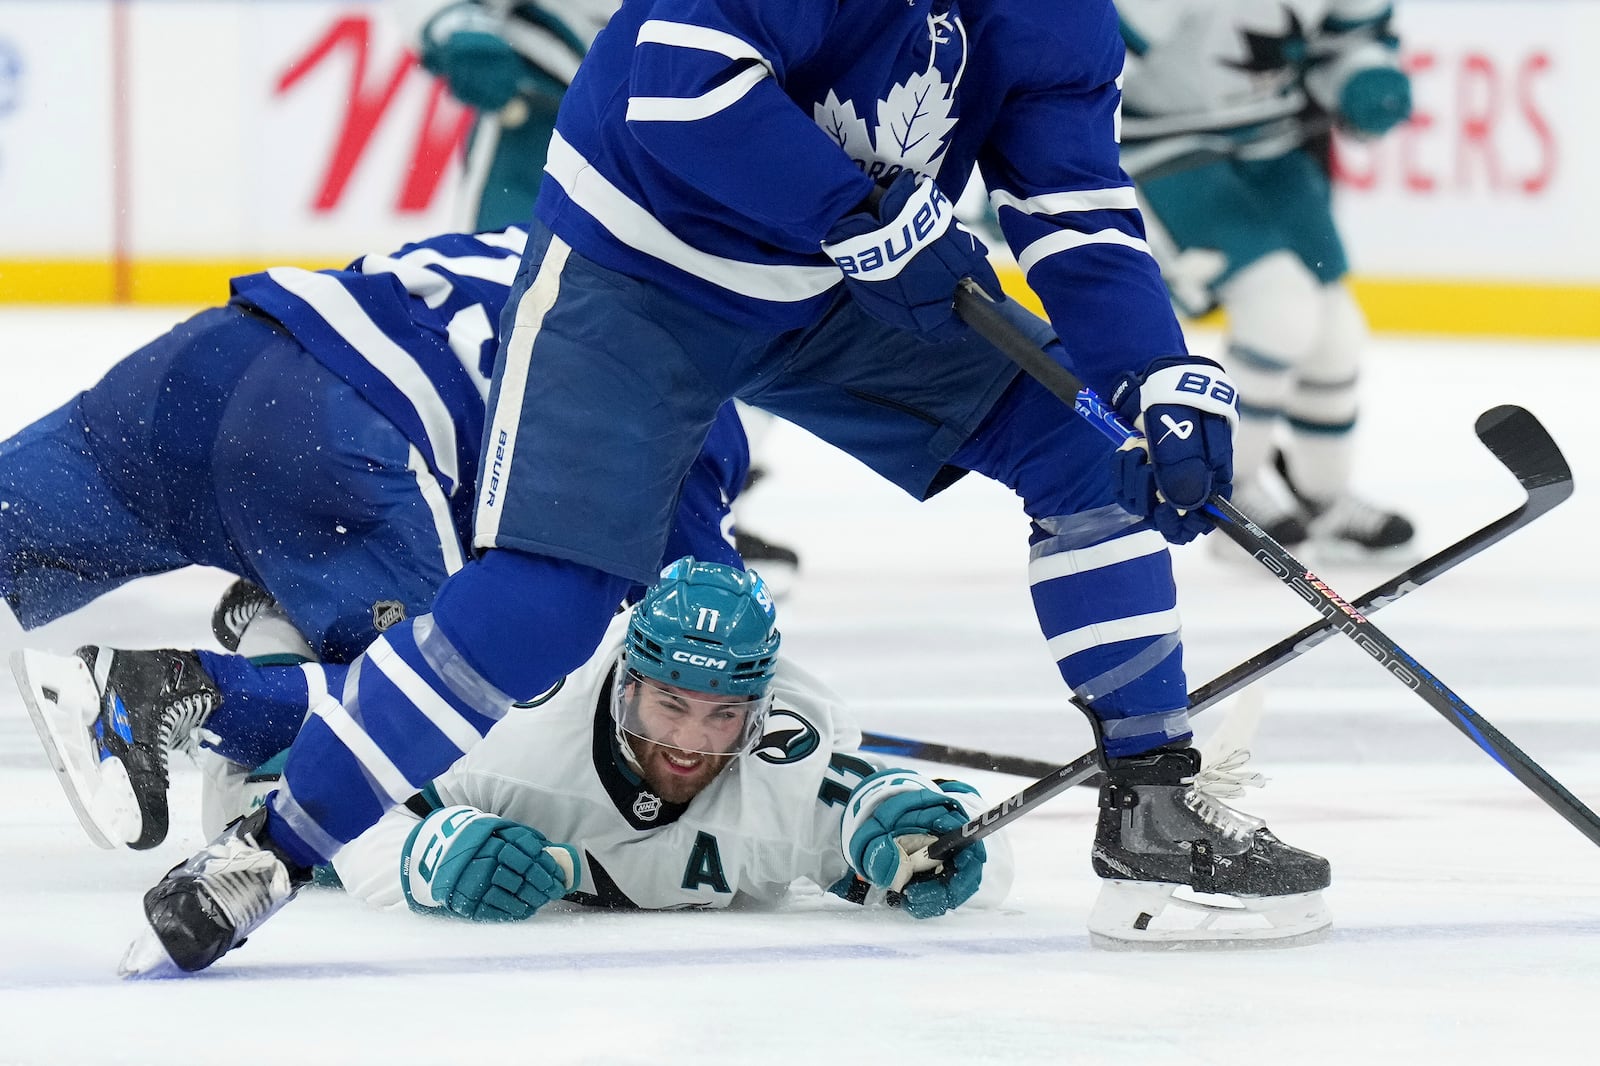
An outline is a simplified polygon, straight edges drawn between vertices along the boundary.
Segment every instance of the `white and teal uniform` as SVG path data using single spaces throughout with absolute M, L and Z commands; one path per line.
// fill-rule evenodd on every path
M 666 803 L 650 791 L 619 755 L 610 713 L 609 683 L 629 616 L 618 616 L 596 655 L 541 706 L 509 715 L 423 794 L 434 807 L 466 805 L 529 825 L 554 842 L 574 844 L 582 861 L 576 901 L 596 905 L 647 909 L 720 908 L 741 902 L 775 903 L 800 879 L 825 888 L 851 879 L 841 840 L 841 818 L 847 798 L 864 777 L 883 769 L 880 760 L 859 752 L 860 730 L 836 694 L 815 676 L 786 659 L 779 661 L 766 733 L 753 751 L 737 758 L 688 804 Z M 347 891 L 382 909 L 405 909 L 400 878 L 402 850 L 419 817 L 401 806 L 336 854 L 334 865 Z M 1003 897 L 1011 879 L 1010 856 L 999 835 L 988 838 L 981 900 Z M 980 796 L 960 797 L 974 815 L 988 806 Z
M 1253 499 L 1247 485 L 1265 463 L 1280 424 L 1289 430 L 1287 453 L 1299 489 L 1324 504 L 1348 489 L 1364 322 L 1344 283 L 1349 263 L 1334 215 L 1326 148 L 1333 124 L 1357 136 L 1378 136 L 1410 109 L 1391 23 L 1391 0 L 1118 0 L 1117 7 L 1128 55 L 1123 80 L 1122 163 L 1135 180 L 1153 249 L 1175 304 L 1193 316 L 1223 305 L 1231 326 L 1223 361 L 1240 389 L 1242 421 L 1235 439 L 1235 471 L 1244 499 Z

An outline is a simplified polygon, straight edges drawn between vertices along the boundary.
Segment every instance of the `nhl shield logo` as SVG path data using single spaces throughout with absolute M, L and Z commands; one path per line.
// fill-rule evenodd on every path
M 662 800 L 651 792 L 639 792 L 632 809 L 635 817 L 643 821 L 654 821 L 659 814 L 662 804 Z
M 376 630 L 381 633 L 402 621 L 406 618 L 406 611 L 402 602 L 394 600 L 383 600 L 374 602 L 372 610 L 373 623 Z

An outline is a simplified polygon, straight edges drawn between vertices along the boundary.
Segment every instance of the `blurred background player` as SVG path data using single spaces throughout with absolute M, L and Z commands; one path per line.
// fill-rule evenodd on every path
M 544 172 L 559 103 L 594 39 L 620 5 L 616 0 L 545 0 L 541 3 L 506 0 L 392 0 L 393 11 L 407 39 L 415 43 L 423 67 L 444 80 L 454 98 L 479 112 L 469 138 L 459 189 L 459 225 L 466 230 L 491 230 L 529 222 Z M 799 554 L 791 547 L 745 528 L 749 492 L 768 477 L 767 467 L 754 465 L 740 495 L 735 535 L 740 556 L 759 568 L 779 595 L 789 590 L 799 566 Z M 755 455 L 774 421 L 770 415 L 740 404 L 738 409 Z
M 233 279 L 230 302 L 192 317 L 116 364 L 99 383 L 0 444 L 0 591 L 25 631 L 43 625 L 138 577 L 195 565 L 213 566 L 245 579 L 227 591 L 212 623 L 220 643 L 250 654 L 349 662 L 383 630 L 427 611 L 438 588 L 467 558 L 487 393 L 500 318 L 527 234 L 514 227 L 492 234 L 439 236 L 329 272 L 282 268 Z M 87 646 L 78 662 L 19 651 L 15 662 L 35 720 L 85 827 L 104 846 L 153 847 L 167 835 L 168 751 L 193 750 L 200 723 L 229 742 L 211 745 L 228 773 L 243 773 L 287 746 L 305 715 L 308 677 L 296 671 L 257 671 L 247 659 L 208 652 L 124 651 Z M 739 563 L 728 539 L 729 502 L 745 479 L 749 455 L 732 405 L 724 407 L 680 491 L 668 553 Z M 109 697 L 87 720 L 44 699 L 74 669 L 91 670 Z M 87 722 L 110 763 L 66 761 L 59 735 Z M 106 786 L 101 770 L 133 777 Z
M 1345 281 L 1347 261 L 1332 212 L 1330 177 L 1320 155 L 1331 124 L 1353 138 L 1379 137 L 1409 117 L 1410 81 L 1399 68 L 1389 0 L 1118 0 L 1127 55 L 1122 134 L 1124 168 L 1135 178 L 1156 253 L 1175 303 L 1186 315 L 1202 315 L 1220 304 L 1229 318 L 1224 361 L 1241 390 L 1240 419 L 1235 448 L 1236 504 L 1286 547 L 1312 538 L 1324 555 L 1361 557 L 1408 547 L 1414 532 L 1407 518 L 1367 502 L 1350 491 L 1365 321 Z M 1280 446 L 1287 485 L 1274 469 L 1274 450 Z

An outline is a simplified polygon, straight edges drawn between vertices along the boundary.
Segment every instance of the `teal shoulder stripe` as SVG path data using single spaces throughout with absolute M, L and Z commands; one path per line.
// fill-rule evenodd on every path
M 1370 27 L 1381 27 L 1391 20 L 1394 10 L 1390 7 L 1367 18 L 1353 19 L 1340 18 L 1331 14 L 1324 19 L 1321 28 L 1325 33 L 1347 33 Z
M 1144 56 L 1149 50 L 1149 42 L 1124 19 L 1119 16 L 1119 28 L 1127 50 L 1137 56 Z

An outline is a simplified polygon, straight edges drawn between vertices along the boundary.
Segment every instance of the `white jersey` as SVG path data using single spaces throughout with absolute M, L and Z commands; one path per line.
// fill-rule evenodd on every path
M 1123 140 L 1125 144 L 1192 132 L 1233 130 L 1297 117 L 1312 103 L 1331 111 L 1337 104 L 1337 90 L 1352 68 L 1395 63 L 1395 41 L 1387 35 L 1392 0 L 1118 0 L 1117 5 L 1128 53 L 1123 82 Z
M 553 842 L 573 844 L 582 858 L 578 902 L 645 909 L 723 908 L 739 900 L 771 904 L 785 895 L 793 881 L 805 879 L 825 889 L 850 876 L 841 841 L 841 818 L 847 798 L 863 778 L 884 768 L 881 762 L 857 751 L 861 733 L 837 696 L 809 672 L 780 658 L 766 733 L 753 751 L 736 759 L 687 805 L 666 803 L 652 793 L 622 760 L 609 709 L 609 685 L 629 616 L 615 619 L 599 652 L 542 705 L 511 713 L 432 786 L 438 806 L 466 805 L 534 827 Z M 403 845 L 418 816 L 400 807 L 338 853 L 333 863 L 347 891 L 380 908 L 405 908 L 399 877 Z M 990 836 L 980 902 L 1002 898 L 1010 882 L 1010 857 L 1002 842 Z M 980 797 L 960 796 L 974 815 L 987 806 Z

